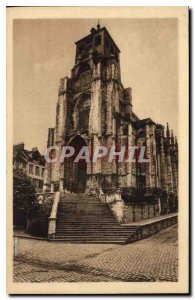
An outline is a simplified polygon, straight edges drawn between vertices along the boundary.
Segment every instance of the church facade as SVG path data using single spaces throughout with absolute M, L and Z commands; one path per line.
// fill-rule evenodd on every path
M 57 146 L 60 150 L 65 144 L 74 147 L 77 153 L 84 146 L 88 147 L 90 155 L 92 154 L 96 146 L 102 145 L 109 149 L 114 146 L 118 149 L 122 146 L 127 147 L 140 145 L 146 147 L 145 155 L 149 162 L 140 162 L 136 159 L 132 162 L 114 160 L 110 163 L 105 159 L 99 159 L 95 162 L 82 160 L 76 163 L 72 159 L 66 160 L 61 164 L 57 158 L 55 162 L 47 163 L 44 181 L 44 191 L 57 191 L 79 193 L 93 193 L 99 191 L 105 194 L 118 190 L 126 200 L 135 198 L 143 202 L 148 197 L 158 198 L 165 205 L 170 201 L 176 210 L 178 193 L 178 146 L 177 141 L 167 123 L 166 131 L 163 125 L 156 123 L 151 118 L 140 119 L 133 110 L 132 91 L 130 87 L 125 88 L 121 81 L 120 58 L 120 51 L 116 44 L 105 27 L 101 28 L 98 24 L 96 29 L 92 28 L 90 34 L 76 42 L 76 51 L 75 64 L 72 69 L 70 78 L 66 77 L 60 80 L 56 110 L 56 119 L 55 128 L 49 128 L 47 147 Z M 54 154 L 58 158 L 58 151 Z

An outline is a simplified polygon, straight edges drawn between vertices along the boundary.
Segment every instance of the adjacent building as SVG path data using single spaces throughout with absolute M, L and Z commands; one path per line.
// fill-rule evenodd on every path
M 44 156 L 42 156 L 36 147 L 31 150 L 29 150 L 25 149 L 24 144 L 25 143 L 20 143 L 13 146 L 13 166 L 14 170 L 17 169 L 21 169 L 27 176 L 31 178 L 33 183 L 35 186 L 37 192 L 41 192 L 43 188 L 43 184 L 45 168 L 45 161 Z

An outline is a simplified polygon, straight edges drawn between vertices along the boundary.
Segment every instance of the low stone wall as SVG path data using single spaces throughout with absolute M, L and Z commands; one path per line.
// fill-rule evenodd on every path
M 178 216 L 176 215 L 172 216 L 167 216 L 166 218 L 152 222 L 151 220 L 151 223 L 140 226 L 140 227 L 137 232 L 137 236 L 135 240 L 139 240 L 145 238 L 146 238 L 160 231 L 161 230 L 171 226 L 177 223 L 178 221 Z
M 159 208 L 158 204 L 150 204 L 144 203 L 146 204 L 125 204 L 123 210 L 123 223 L 127 224 L 126 223 L 138 221 L 153 218 L 159 216 Z

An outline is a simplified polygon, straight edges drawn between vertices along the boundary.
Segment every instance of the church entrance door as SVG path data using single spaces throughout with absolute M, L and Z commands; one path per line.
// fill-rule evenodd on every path
M 77 162 L 74 162 L 75 159 L 83 146 L 87 146 L 86 142 L 85 141 L 81 136 L 78 135 L 74 137 L 74 138 L 68 146 L 72 146 L 75 150 L 74 156 L 70 159 L 66 165 L 65 163 L 65 171 L 66 177 L 65 175 L 66 181 L 66 188 L 72 192 L 77 193 L 83 193 L 85 192 L 87 176 L 87 164 L 85 159 L 82 159 Z

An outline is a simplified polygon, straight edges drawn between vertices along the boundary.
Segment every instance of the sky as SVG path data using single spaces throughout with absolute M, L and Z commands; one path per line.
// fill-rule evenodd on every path
M 45 150 L 47 142 L 48 128 L 55 126 L 55 116 L 59 82 L 60 78 L 71 75 L 75 60 L 75 42 L 89 34 L 92 27 L 96 27 L 97 19 L 47 19 L 27 20 L 14 20 L 13 32 L 14 92 L 13 106 L 14 112 L 14 144 L 24 142 L 26 150 L 37 146 L 41 153 Z M 133 109 L 140 119 L 149 117 L 155 122 L 165 126 L 168 121 L 170 127 L 176 136 L 178 132 L 178 37 L 177 19 L 159 19 L 100 19 L 100 26 L 105 26 L 121 51 L 120 55 L 121 73 L 123 87 L 132 87 L 133 103 Z

